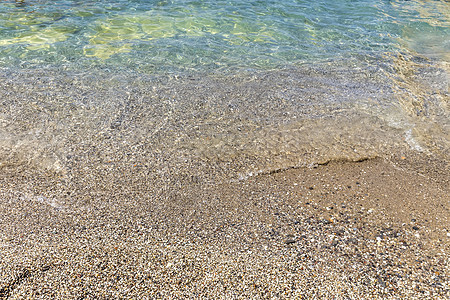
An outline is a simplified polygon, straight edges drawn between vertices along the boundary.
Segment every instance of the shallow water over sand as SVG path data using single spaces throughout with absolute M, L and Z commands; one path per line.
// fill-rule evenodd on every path
M 118 174 L 125 169 L 158 174 L 186 172 L 190 176 L 205 176 L 209 171 L 235 178 L 287 168 L 320 164 L 332 160 L 360 160 L 413 150 L 440 155 L 448 155 L 448 125 L 446 72 L 417 58 L 396 57 L 404 66 L 398 65 L 397 69 L 351 68 L 347 66 L 326 64 L 308 67 L 246 73 L 223 76 L 218 74 L 175 76 L 152 76 L 141 74 L 97 72 L 95 76 L 91 74 L 72 74 L 55 70 L 19 72 L 3 71 L 0 81 L 5 88 L 1 92 L 2 105 L 1 118 L 2 145 L 0 152 L 2 166 L 27 165 L 63 174 L 82 169 L 91 170 L 91 176 L 96 172 Z M 422 72 L 410 75 L 406 81 L 403 77 L 410 64 L 422 64 Z
M 363 61 L 377 58 L 381 54 L 411 50 L 433 57 L 448 58 L 449 49 L 449 5 L 447 1 L 369 1 L 321 0 L 313 3 L 304 0 L 260 1 L 194 1 L 190 0 L 170 1 L 115 0 L 111 1 L 78 1 L 62 0 L 56 1 L 36 0 L 32 1 L 1 1 L 0 6 L 0 66 L 27 68 L 50 66 L 84 70 L 97 67 L 115 69 L 129 69 L 146 73 L 173 73 L 223 71 L 246 69 L 270 69 L 305 63 L 314 63 L 338 59 L 358 58 Z
M 0 42 L 0 165 L 4 171 L 14 173 L 17 168 L 29 168 L 76 180 L 109 182 L 118 181 L 130 186 L 145 179 L 185 177 L 190 180 L 241 179 L 256 174 L 341 160 L 357 161 L 413 151 L 447 157 L 449 149 L 448 86 L 448 27 L 447 2 L 376 1 L 369 5 L 335 0 L 338 19 L 324 0 L 316 4 L 300 1 L 286 1 L 285 6 L 265 0 L 258 5 L 233 3 L 237 6 L 221 6 L 220 2 L 149 3 L 119 1 L 95 6 L 90 2 L 57 1 L 53 7 L 42 1 L 16 6 L 7 1 L 2 4 Z

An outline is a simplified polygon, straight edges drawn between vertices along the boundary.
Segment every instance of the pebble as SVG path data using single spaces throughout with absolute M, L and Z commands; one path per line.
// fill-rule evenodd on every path
M 296 243 L 296 240 L 295 239 L 289 239 L 285 241 L 285 244 L 289 244 L 287 245 L 292 244 Z

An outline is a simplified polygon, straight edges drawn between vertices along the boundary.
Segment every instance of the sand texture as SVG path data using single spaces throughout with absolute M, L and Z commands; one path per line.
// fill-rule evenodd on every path
M 57 198 L 44 194 L 47 188 L 33 185 L 45 175 L 30 172 L 2 173 L 0 191 L 0 297 L 11 299 L 41 298 L 46 299 L 296 299 L 306 298 L 341 299 L 446 299 L 450 296 L 449 283 L 449 185 L 448 166 L 445 161 L 411 154 L 403 157 L 381 158 L 355 162 L 334 162 L 309 168 L 297 168 L 253 176 L 242 180 L 218 183 L 176 180 L 163 186 L 153 186 L 154 194 L 134 188 L 114 190 L 114 186 L 89 197 L 76 195 Z M 61 182 L 54 178 L 49 185 L 57 188 Z

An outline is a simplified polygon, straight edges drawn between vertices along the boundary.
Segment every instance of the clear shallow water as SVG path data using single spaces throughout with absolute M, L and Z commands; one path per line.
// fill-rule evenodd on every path
M 0 3 L 0 167 L 13 173 L 19 166 L 47 171 L 80 183 L 110 189 L 110 182 L 130 188 L 145 179 L 184 177 L 193 180 L 204 180 L 214 175 L 236 178 L 292 167 L 307 166 L 334 160 L 357 160 L 415 151 L 448 157 L 449 145 L 448 83 L 449 43 L 449 3 L 445 1 L 284 1 L 25 1 L 21 4 L 7 0 Z
M 0 64 L 4 66 L 30 66 L 50 65 L 87 68 L 93 66 L 128 68 L 148 72 L 162 71 L 167 72 L 215 70 L 234 68 L 272 68 L 301 63 L 308 63 L 339 58 L 346 59 L 357 56 L 364 60 L 387 52 L 404 51 L 404 47 L 433 56 L 446 55 L 450 49 L 449 26 L 449 3 L 445 1 L 353 1 L 343 0 L 335 1 L 323 0 L 314 2 L 297 0 L 267 1 L 134 1 L 124 0 L 102 1 L 1 1 L 0 6 Z

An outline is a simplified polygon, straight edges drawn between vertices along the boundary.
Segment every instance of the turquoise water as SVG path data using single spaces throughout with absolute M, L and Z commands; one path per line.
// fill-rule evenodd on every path
M 69 185 L 76 181 L 81 187 L 88 181 L 104 190 L 111 188 L 110 181 L 128 188 L 143 178 L 172 181 L 176 178 L 241 178 L 291 167 L 310 166 L 332 160 L 356 161 L 370 158 L 404 155 L 410 151 L 447 158 L 450 152 L 449 80 L 450 48 L 450 1 L 361 0 L 195 1 L 130 1 L 120 0 L 98 1 L 29 1 L 0 1 L 0 167 L 14 175 L 18 167 L 59 174 Z
M 235 68 L 266 69 L 283 67 L 288 65 L 340 59 L 358 58 L 364 60 L 378 57 L 383 54 L 408 50 L 424 53 L 430 56 L 447 56 L 450 49 L 449 18 L 449 3 L 445 1 L 382 1 L 364 0 L 360 1 L 336 0 L 303 1 L 299 0 L 263 1 L 190 1 L 186 0 L 174 1 L 55 1 L 32 0 L 28 1 L 0 1 L 0 66 L 38 67 L 42 65 L 63 65 L 69 68 L 99 66 L 104 67 L 129 68 L 146 72 L 176 72 L 214 70 Z

